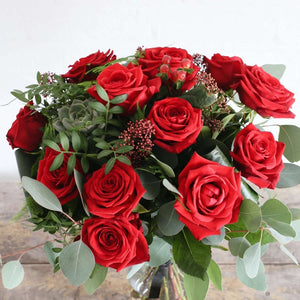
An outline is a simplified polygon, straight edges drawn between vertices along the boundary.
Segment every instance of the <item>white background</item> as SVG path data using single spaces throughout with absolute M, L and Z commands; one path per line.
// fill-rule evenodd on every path
M 287 88 L 295 93 L 296 102 L 292 110 L 297 116 L 295 120 L 288 120 L 289 124 L 300 125 L 300 17 L 300 0 L 172 0 L 168 1 L 160 0 L 49 0 L 14 0 L 6 1 L 0 0 L 0 104 L 3 105 L 13 99 L 9 92 L 14 89 L 24 90 L 25 86 L 35 82 L 37 71 L 45 72 L 50 71 L 60 74 L 67 72 L 69 64 L 73 64 L 78 59 L 98 50 L 105 51 L 110 48 L 119 57 L 133 54 L 138 46 L 152 47 L 157 46 L 171 46 L 185 48 L 191 53 L 200 53 L 209 57 L 215 53 L 231 56 L 240 56 L 247 65 L 262 65 L 268 63 L 284 63 L 287 69 L 281 81 Z M 23 103 L 15 101 L 9 105 L 0 107 L 0 176 L 8 176 L 17 178 L 17 169 L 13 152 L 6 140 L 6 134 Z M 275 122 L 288 123 L 276 118 Z

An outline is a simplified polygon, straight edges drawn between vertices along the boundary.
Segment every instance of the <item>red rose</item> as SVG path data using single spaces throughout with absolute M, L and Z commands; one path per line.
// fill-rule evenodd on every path
M 160 147 L 172 153 L 179 153 L 194 143 L 195 143 L 198 136 L 203 126 L 203 122 L 201 117 L 202 113 L 201 109 L 193 108 L 191 104 L 187 100 L 175 97 L 173 98 L 168 98 L 155 102 L 148 116 L 148 118 L 154 126 L 155 134 L 155 138 L 154 143 Z
M 132 167 L 118 161 L 116 161 L 111 171 L 105 176 L 105 164 L 99 170 L 95 171 L 89 179 L 84 185 L 84 198 L 90 212 L 91 213 L 98 216 L 108 218 L 114 218 L 117 214 L 127 217 L 137 205 L 145 192 L 145 190 L 142 185 L 139 177 Z
M 26 151 L 33 151 L 37 149 L 40 145 L 42 140 L 43 133 L 41 129 L 44 127 L 47 122 L 47 118 L 39 112 L 32 109 L 27 105 L 25 105 L 24 108 L 20 109 L 19 113 L 17 114 L 16 119 L 13 123 L 6 136 L 8 141 L 12 148 L 20 148 Z M 32 100 L 27 104 L 33 105 Z
M 275 140 L 271 132 L 263 132 L 256 128 L 253 124 L 250 124 L 239 132 L 236 136 L 234 143 L 234 150 L 229 154 L 233 157 L 236 166 L 241 172 L 243 176 L 261 188 L 269 188 L 274 189 L 279 178 L 280 173 L 284 167 L 282 160 L 282 155 L 285 147 L 284 143 L 275 141 Z
M 72 65 L 68 66 L 71 68 L 66 74 L 60 75 L 64 78 L 68 78 L 70 82 L 74 83 L 78 83 L 87 80 L 94 80 L 97 76 L 91 73 L 91 74 L 85 76 L 85 73 L 95 67 L 103 65 L 107 63 L 116 59 L 116 55 L 113 55 L 113 51 L 108 50 L 106 53 L 100 52 L 98 49 L 98 51 L 86 57 L 82 58 L 81 58 Z
M 150 259 L 147 241 L 143 235 L 141 223 L 137 215 L 133 214 L 128 218 L 119 215 L 117 218 L 101 218 L 97 217 L 85 220 L 82 230 L 82 241 L 90 248 L 94 255 L 96 263 L 105 267 L 110 267 L 116 269 L 118 271 L 129 266 L 147 261 Z
M 214 54 L 210 60 L 205 56 L 204 60 L 207 64 L 208 68 L 206 72 L 210 73 L 217 83 L 218 87 L 226 91 L 230 89 L 232 85 L 239 81 L 241 72 L 242 72 L 242 68 L 244 64 L 241 58 L 235 56 L 233 57 L 223 56 L 219 54 Z
M 277 79 L 266 72 L 261 67 L 255 66 L 246 66 L 240 81 L 236 88 L 239 94 L 240 99 L 245 105 L 258 112 L 262 117 L 287 118 L 293 118 L 296 116 L 289 110 L 294 102 L 294 94 L 286 89 Z
M 171 74 L 177 71 L 177 69 L 186 68 L 186 61 L 189 60 L 191 64 L 188 64 L 188 67 L 194 70 L 189 74 L 188 72 L 181 88 L 183 90 L 189 90 L 195 85 L 197 81 L 196 76 L 199 69 L 193 62 L 193 57 L 184 49 L 179 48 L 159 47 L 151 48 L 145 49 L 143 58 L 139 58 L 139 64 L 142 66 L 143 72 L 151 78 L 155 78 L 160 71 L 160 66 L 166 63 L 169 67 L 169 78 L 171 78 Z M 166 56 L 168 59 L 166 60 Z
M 148 103 L 153 95 L 158 92 L 161 84 L 160 79 L 156 78 L 149 80 L 147 76 L 142 71 L 141 66 L 135 66 L 131 63 L 126 66 L 116 63 L 116 64 L 109 66 L 102 71 L 97 78 L 97 82 L 107 93 L 110 99 L 123 94 L 128 94 L 128 98 L 122 103 L 118 105 L 125 109 L 124 114 L 129 115 L 135 113 L 138 103 L 141 108 Z M 87 90 L 89 94 L 104 104 L 107 103 L 98 96 L 96 89 L 96 84 Z
M 49 170 L 55 158 L 58 154 L 58 152 L 52 149 L 47 147 L 45 153 L 45 155 L 43 159 L 39 161 L 39 165 L 38 169 L 37 180 L 39 181 L 49 188 L 57 197 L 61 203 L 61 204 L 65 204 L 70 201 L 74 199 L 79 195 L 74 176 L 73 174 L 69 175 L 67 173 L 67 163 L 69 158 L 72 154 L 64 154 L 64 159 L 62 165 L 57 169 L 53 171 Z M 81 171 L 81 167 L 77 161 L 76 168 Z
M 178 189 L 182 196 L 176 202 L 174 206 L 179 215 L 179 220 L 186 225 L 197 240 L 200 240 L 208 236 L 220 234 L 220 228 L 224 225 L 237 222 L 238 220 L 239 209 L 243 198 L 240 191 L 241 185 L 241 178 L 240 173 L 236 173 L 233 167 L 223 166 L 215 162 L 204 159 L 195 152 L 187 165 L 179 175 L 178 179 L 179 185 Z

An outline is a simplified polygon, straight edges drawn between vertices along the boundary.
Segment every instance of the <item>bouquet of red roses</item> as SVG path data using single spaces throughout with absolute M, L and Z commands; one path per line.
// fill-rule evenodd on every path
M 55 237 L 45 244 L 45 251 L 55 271 L 61 270 L 73 286 L 83 285 L 91 295 L 104 281 L 108 267 L 120 270 L 131 266 L 128 278 L 132 278 L 145 266 L 150 268 L 154 277 L 160 266 L 166 263 L 174 269 L 175 291 L 188 299 L 204 299 L 211 279 L 217 288 L 221 288 L 221 271 L 211 255 L 211 247 L 230 251 L 237 259 L 237 275 L 244 284 L 254 289 L 265 290 L 266 285 L 261 257 L 265 252 L 269 243 L 278 242 L 281 250 L 297 263 L 296 258 L 285 248 L 283 240 L 296 240 L 300 232 L 300 209 L 289 208 L 276 198 L 267 199 L 261 196 L 261 190 L 295 186 L 300 183 L 300 167 L 291 163 L 300 160 L 299 146 L 300 129 L 292 125 L 280 125 L 278 142 L 271 132 L 265 131 L 264 125 L 268 118 L 293 118 L 294 114 L 290 111 L 295 96 L 278 81 L 284 70 L 284 65 L 247 66 L 240 57 L 229 57 L 216 54 L 209 58 L 199 54 L 190 55 L 185 49 L 159 47 L 145 49 L 139 48 L 134 55 L 118 59 L 110 50 L 105 53 L 99 51 L 75 62 L 66 74 L 37 73 L 37 83 L 29 86 L 25 92 L 15 90 L 11 93 L 26 104 L 20 111 L 7 134 L 7 140 L 13 148 L 18 148 L 16 155 L 25 193 L 28 218 L 36 230 L 42 229 Z M 10 289 L 21 283 L 25 273 L 19 259 L 5 263 L 2 270 L 3 285 Z M 178 274 L 183 275 L 184 290 L 178 287 L 181 283 Z M 259 124 L 254 122 L 257 113 L 261 116 Z M 290 163 L 283 163 L 283 154 Z

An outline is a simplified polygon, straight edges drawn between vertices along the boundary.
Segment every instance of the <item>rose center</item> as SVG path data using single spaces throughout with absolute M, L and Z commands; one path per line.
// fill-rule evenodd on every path
M 212 208 L 216 206 L 218 202 L 219 198 L 221 194 L 220 188 L 211 183 L 210 183 L 203 185 L 200 192 L 202 205 L 205 207 Z
M 170 107 L 172 108 L 168 109 L 167 116 L 170 121 L 171 122 L 175 124 L 180 124 L 185 122 L 188 116 L 187 117 L 187 113 L 184 109 L 180 109 L 176 107 Z

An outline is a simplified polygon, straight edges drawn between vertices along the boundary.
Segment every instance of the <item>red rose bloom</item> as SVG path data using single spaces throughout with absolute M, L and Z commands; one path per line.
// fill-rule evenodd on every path
M 155 134 L 155 138 L 154 143 L 160 147 L 172 153 L 179 153 L 194 143 L 202 128 L 203 122 L 201 117 L 202 113 L 201 109 L 193 108 L 187 100 L 175 97 L 173 98 L 168 98 L 155 102 L 148 116 L 148 118 L 154 126 Z
M 49 170 L 55 158 L 58 154 L 58 152 L 52 149 L 47 147 L 45 153 L 45 155 L 43 159 L 39 161 L 39 165 L 38 169 L 37 180 L 39 181 L 49 188 L 58 198 L 62 205 L 74 199 L 79 195 L 74 176 L 73 174 L 69 175 L 67 173 L 67 163 L 69 158 L 71 154 L 64 154 L 64 159 L 62 165 L 57 169 L 53 171 Z M 77 170 L 81 170 L 81 166 L 77 160 L 76 167 Z
M 141 263 L 150 260 L 148 245 L 143 233 L 141 222 L 136 214 L 132 214 L 127 218 L 123 216 L 119 216 L 116 218 L 92 218 L 85 221 L 82 230 L 82 241 L 90 248 L 94 255 L 96 263 L 105 267 L 110 267 L 116 269 L 119 271 L 122 269 L 132 265 Z
M 269 188 L 274 189 L 279 179 L 280 173 L 284 167 L 282 160 L 282 155 L 285 147 L 284 143 L 275 141 L 275 140 L 271 132 L 263 132 L 256 128 L 253 124 L 250 124 L 239 132 L 236 136 L 234 143 L 234 150 L 229 154 L 233 157 L 236 166 L 241 172 L 243 176 L 261 188 Z
M 104 69 L 97 78 L 97 82 L 107 93 L 110 99 L 123 94 L 128 94 L 127 100 L 118 105 L 125 109 L 124 115 L 132 115 L 137 109 L 137 103 L 141 108 L 148 103 L 153 95 L 159 91 L 161 83 L 159 78 L 155 78 L 148 80 L 148 78 L 142 71 L 141 66 L 135 66 L 131 63 L 126 66 L 116 63 Z M 97 95 L 96 84 L 87 90 L 89 94 L 104 104 L 107 103 Z
M 296 116 L 289 110 L 294 102 L 294 94 L 286 89 L 277 79 L 266 72 L 261 67 L 255 66 L 246 66 L 240 81 L 236 89 L 238 91 L 240 99 L 245 105 L 258 112 L 262 117 L 287 118 L 293 118 Z
M 139 177 L 132 167 L 118 161 L 116 161 L 111 171 L 105 176 L 105 164 L 99 170 L 95 171 L 89 179 L 84 185 L 84 189 L 83 191 L 85 200 L 90 213 L 101 217 L 110 218 L 114 218 L 117 214 L 127 217 L 137 205 L 145 192 L 145 190 L 142 185 Z
M 178 179 L 179 185 L 178 189 L 182 196 L 176 201 L 174 206 L 179 215 L 179 219 L 187 226 L 195 238 L 199 240 L 211 235 L 216 235 L 220 234 L 220 228 L 224 225 L 237 222 L 238 220 L 239 209 L 243 198 L 240 191 L 241 185 L 241 178 L 240 173 L 236 173 L 233 167 L 222 166 L 216 162 L 210 161 L 201 157 L 195 152 L 187 165 L 179 175 Z
M 241 58 L 235 56 L 233 57 L 223 56 L 219 54 L 214 54 L 210 60 L 206 56 L 204 60 L 207 64 L 208 68 L 206 72 L 210 73 L 217 83 L 218 87 L 226 91 L 230 89 L 232 85 L 239 81 L 241 72 L 242 72 L 242 68 L 244 64 Z
M 193 57 L 184 49 L 179 48 L 159 47 L 151 48 L 145 49 L 143 58 L 139 58 L 139 64 L 142 66 L 143 72 L 151 78 L 155 78 L 160 71 L 159 69 L 161 65 L 166 63 L 162 60 L 166 55 L 170 58 L 167 62 L 169 67 L 169 79 L 171 76 L 171 74 L 179 68 L 184 68 L 186 59 L 188 59 L 191 63 L 190 68 L 194 70 L 189 74 L 187 73 L 182 87 L 180 88 L 183 90 L 189 90 L 195 85 L 197 81 L 196 76 L 199 69 L 193 62 Z
M 98 51 L 86 57 L 82 58 L 81 58 L 72 65 L 68 66 L 71 68 L 66 74 L 60 75 L 64 78 L 68 78 L 70 82 L 74 83 L 78 83 L 87 80 L 93 80 L 97 77 L 93 74 L 85 75 L 85 73 L 95 67 L 103 65 L 107 63 L 116 59 L 116 55 L 113 55 L 113 51 L 108 50 L 106 53 L 100 52 L 98 49 Z
M 6 136 L 9 143 L 12 148 L 20 148 L 26 151 L 33 151 L 37 149 L 40 145 L 42 140 L 43 133 L 41 129 L 44 127 L 47 122 L 47 118 L 43 115 L 37 111 L 33 110 L 27 105 L 25 105 L 24 108 L 20 109 L 19 113 L 17 114 L 16 119 L 13 123 Z M 32 100 L 27 104 L 33 105 Z

